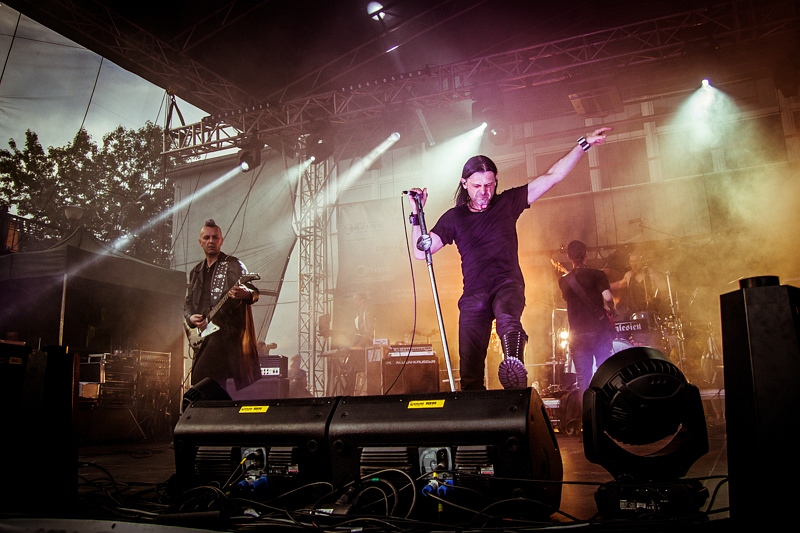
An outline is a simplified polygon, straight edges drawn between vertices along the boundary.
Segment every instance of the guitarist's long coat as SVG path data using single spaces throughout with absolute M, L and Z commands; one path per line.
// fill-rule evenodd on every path
M 206 337 L 200 347 L 195 350 L 192 371 L 192 385 L 206 377 L 211 377 L 224 388 L 227 378 L 233 377 L 237 391 L 253 383 L 261 377 L 253 318 L 250 304 L 255 303 L 259 295 L 257 288 L 249 282 L 244 284 L 253 291 L 251 301 L 229 299 L 219 310 L 213 318 L 213 323 L 220 327 L 220 330 Z M 212 292 L 212 306 L 237 283 L 241 276 L 247 273 L 246 266 L 237 258 L 220 252 L 219 257 L 209 275 L 225 270 L 222 291 Z M 189 285 L 184 307 L 185 322 L 190 325 L 189 317 L 194 314 L 207 315 L 209 309 L 200 309 L 201 294 L 206 274 L 205 259 L 193 268 L 189 275 Z

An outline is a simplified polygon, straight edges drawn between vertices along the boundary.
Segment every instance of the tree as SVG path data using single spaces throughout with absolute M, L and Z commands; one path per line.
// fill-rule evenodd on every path
M 167 176 L 170 169 L 180 162 L 161 154 L 162 129 L 149 122 L 139 130 L 129 130 L 121 126 L 103 137 L 102 146 L 98 147 L 85 130 L 81 129 L 70 144 L 62 147 L 49 147 L 45 152 L 34 132 L 26 131 L 25 147 L 20 150 L 13 138 L 9 142 L 10 150 L 0 150 L 0 203 L 16 210 L 19 216 L 31 218 L 38 223 L 48 226 L 57 238 L 65 237 L 71 228 L 64 214 L 64 206 L 76 205 L 85 209 L 81 224 L 102 240 L 109 243 L 117 249 L 139 259 L 168 268 L 171 248 L 171 217 L 166 216 L 172 205 L 173 182 Z

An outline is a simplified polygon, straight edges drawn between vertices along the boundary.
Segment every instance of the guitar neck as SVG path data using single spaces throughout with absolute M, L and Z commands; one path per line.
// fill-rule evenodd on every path
M 206 317 L 207 321 L 210 322 L 214 316 L 221 308 L 226 302 L 229 298 L 230 293 L 226 291 L 226 293 L 220 300 L 209 312 Z
M 206 316 L 207 321 L 211 322 L 211 321 L 214 316 L 222 307 L 230 297 L 230 291 L 228 291 L 220 300 L 209 312 Z M 255 274 L 248 274 L 243 276 L 237 281 L 237 285 L 246 283 L 255 280 L 260 279 L 260 275 L 253 273 Z

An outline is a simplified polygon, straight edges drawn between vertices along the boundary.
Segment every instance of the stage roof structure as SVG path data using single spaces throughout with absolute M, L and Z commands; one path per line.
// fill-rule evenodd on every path
M 310 1 L 188 1 L 119 3 L 107 0 L 11 0 L 9 6 L 209 113 L 200 123 L 183 124 L 179 113 L 170 116 L 163 151 L 183 158 L 238 147 L 256 138 L 271 147 L 293 142 L 320 121 L 328 121 L 355 141 L 374 138 L 372 127 L 401 116 L 472 99 L 488 85 L 505 92 L 515 120 L 527 120 L 577 112 L 588 117 L 611 113 L 617 105 L 658 94 L 690 90 L 686 81 L 707 65 L 726 79 L 773 75 L 798 68 L 786 59 L 798 49 L 798 4 L 790 0 L 753 0 L 666 2 L 619 0 L 561 5 L 513 0 L 387 0 L 379 10 L 365 0 Z

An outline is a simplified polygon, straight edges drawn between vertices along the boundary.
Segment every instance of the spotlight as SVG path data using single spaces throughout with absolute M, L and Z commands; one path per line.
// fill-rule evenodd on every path
M 507 128 L 503 127 L 490 127 L 488 131 L 489 131 L 489 139 L 491 143 L 498 146 L 504 144 L 508 141 L 509 137 L 509 133 Z
M 334 136 L 333 129 L 328 121 L 315 121 L 309 127 L 310 132 L 307 138 L 306 143 L 307 157 L 321 163 L 333 155 L 334 151 Z
M 480 87 L 473 90 L 473 94 L 474 102 L 472 106 L 472 117 L 475 124 L 483 123 L 487 125 L 486 131 L 492 144 L 499 145 L 505 144 L 509 138 L 509 134 L 506 123 L 506 118 L 503 93 L 496 87 L 491 86 L 487 87 Z
M 239 166 L 242 172 L 249 172 L 261 164 L 261 150 L 263 147 L 263 143 L 259 143 L 251 143 L 241 149 L 239 156 Z
M 584 451 L 587 459 L 606 468 L 616 480 L 600 487 L 594 496 L 599 510 L 603 516 L 633 515 L 642 511 L 677 515 L 695 513 L 708 497 L 708 490 L 696 480 L 681 480 L 693 463 L 708 451 L 708 437 L 701 397 L 697 387 L 688 383 L 681 371 L 662 353 L 652 348 L 634 347 L 617 352 L 598 368 L 583 398 Z
M 371 18 L 376 21 L 380 21 L 384 19 L 386 14 L 385 15 L 384 6 L 380 3 L 375 1 L 371 1 L 367 6 L 367 11 Z

